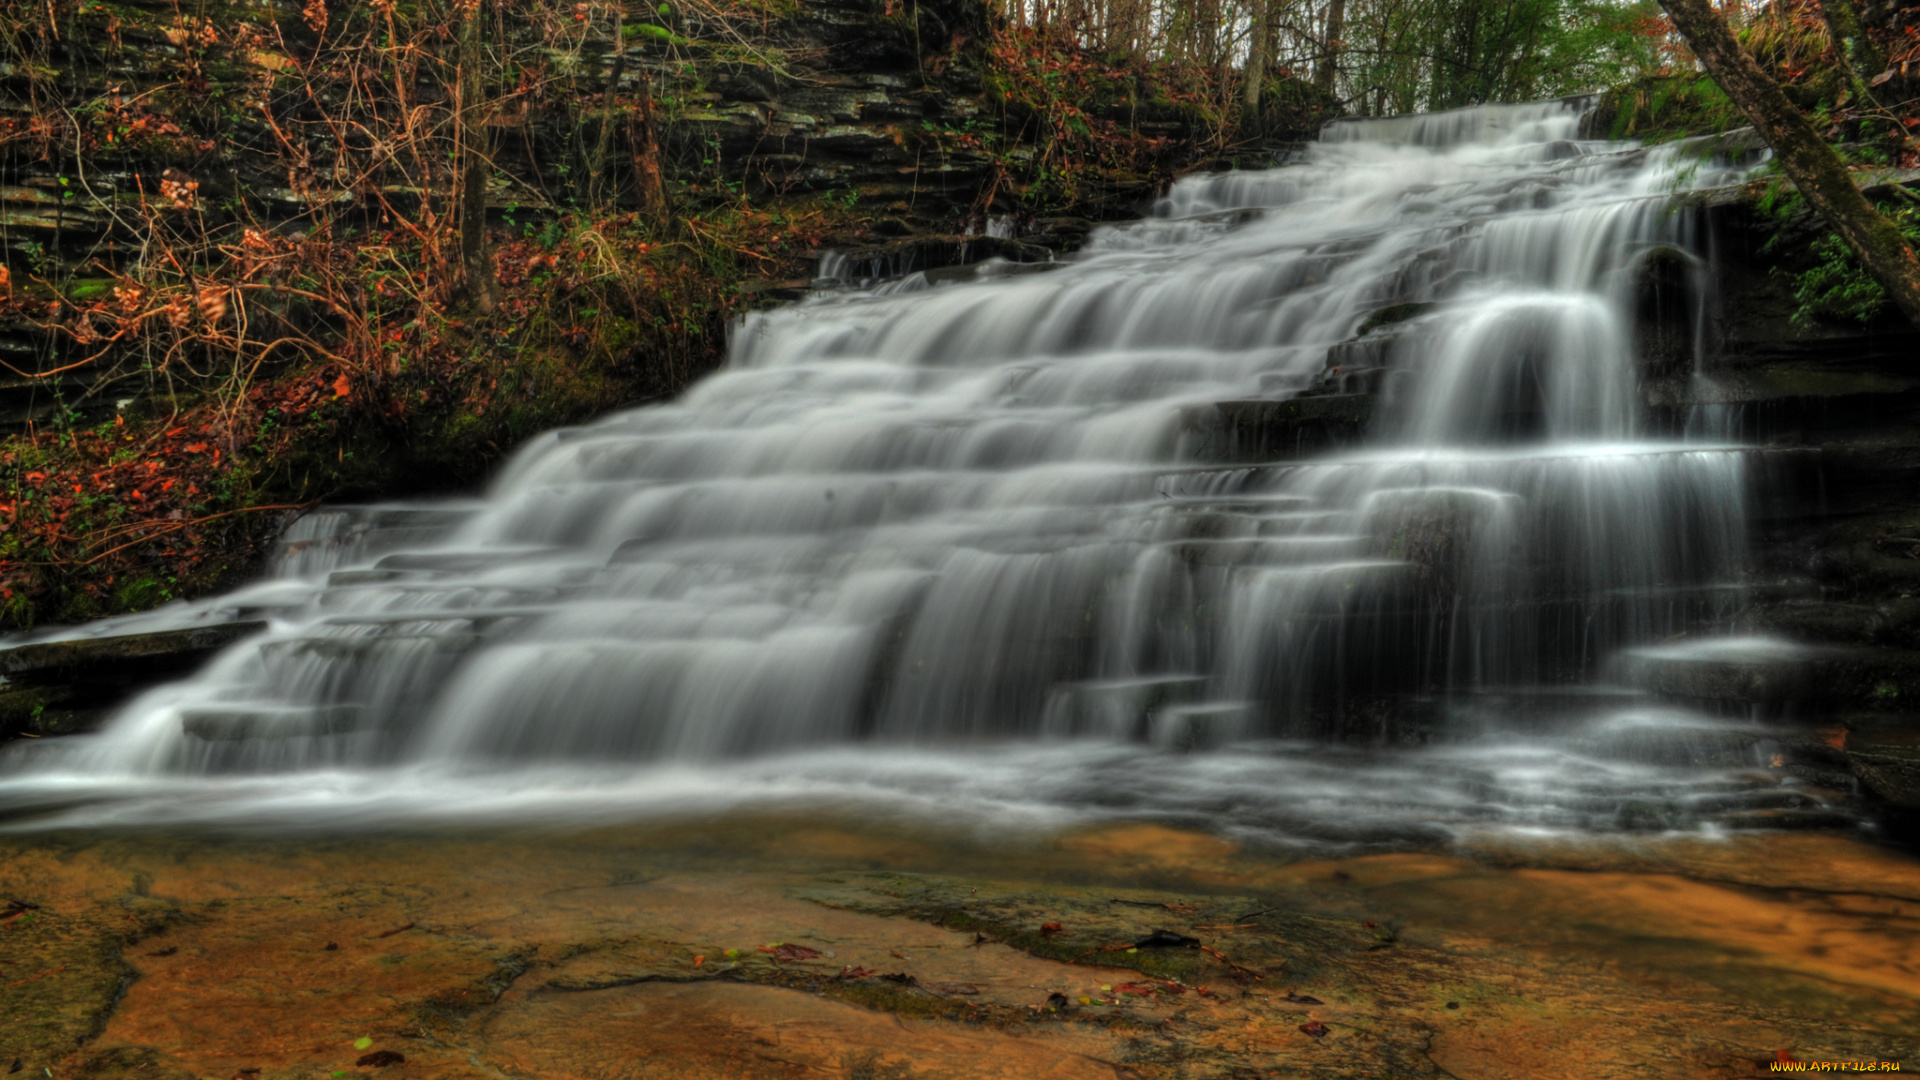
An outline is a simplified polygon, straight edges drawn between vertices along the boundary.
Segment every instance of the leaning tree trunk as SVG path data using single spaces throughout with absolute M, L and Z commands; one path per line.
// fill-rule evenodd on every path
M 1912 323 L 1920 326 L 1920 263 L 1895 224 L 1876 210 L 1854 183 L 1843 161 L 1739 43 L 1723 18 L 1704 0 L 1659 0 L 1711 76 L 1748 117 L 1772 148 L 1784 171 L 1810 203 L 1842 237 Z

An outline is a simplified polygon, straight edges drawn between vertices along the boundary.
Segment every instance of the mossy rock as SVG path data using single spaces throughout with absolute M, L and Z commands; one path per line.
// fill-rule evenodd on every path
M 869 914 L 917 919 L 1062 963 L 1131 969 L 1152 977 L 1194 985 L 1307 974 L 1357 954 L 1392 945 L 1392 933 L 1346 920 L 1326 918 L 1275 908 L 1257 898 L 1092 890 L 1066 887 L 1046 888 L 913 874 L 869 873 L 848 876 L 831 885 L 800 889 L 798 897 L 815 903 Z M 1198 940 L 1198 947 L 1152 947 L 1137 944 L 1160 930 Z M 1251 922 L 1226 940 L 1217 929 Z
M 0 1062 L 10 1062 L 23 1076 L 54 1075 L 47 1071 L 98 1033 L 134 973 L 122 957 L 122 948 L 161 930 L 177 916 L 170 905 L 136 896 L 125 897 L 118 903 L 59 903 L 31 894 L 17 898 L 42 905 L 10 921 L 6 929 L 10 988 L 9 1023 L 0 1026 Z

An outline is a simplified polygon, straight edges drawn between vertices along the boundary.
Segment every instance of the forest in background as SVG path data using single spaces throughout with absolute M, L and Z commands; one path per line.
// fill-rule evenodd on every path
M 13 428 L 0 452 L 0 620 L 14 629 L 134 610 L 215 588 L 248 571 L 283 516 L 320 501 L 471 486 L 519 439 L 617 406 L 670 396 L 721 360 L 727 320 L 806 281 L 818 251 L 964 237 L 1001 218 L 1030 256 L 1070 245 L 1094 221 L 1133 214 L 1183 170 L 1259 165 L 1328 119 L 1602 92 L 1605 134 L 1659 139 L 1743 124 L 1654 4 L 1585 0 L 1022 0 L 986 7 L 970 0 L 670 0 L 652 5 L 563 0 L 196 1 L 3 0 L 0 20 L 0 357 Z M 1746 44 L 1828 136 L 1861 163 L 1912 166 L 1918 10 L 1882 6 L 1862 12 L 1877 69 L 1853 71 L 1813 0 L 1723 8 Z M 1885 305 L 1838 247 L 1807 295 L 1814 317 L 1860 318 Z
M 1310 80 L 1349 114 L 1374 116 L 1446 109 L 1489 102 L 1532 100 L 1592 92 L 1672 68 L 1681 59 L 1668 23 L 1653 0 L 1284 0 L 1010 0 L 999 12 L 1008 28 L 1053 29 L 1092 51 L 1218 71 L 1218 83 L 1255 87 L 1247 72 Z

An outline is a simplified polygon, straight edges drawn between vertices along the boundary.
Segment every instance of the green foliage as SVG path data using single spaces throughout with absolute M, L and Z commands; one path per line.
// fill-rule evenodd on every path
M 1805 83 L 1811 76 L 1815 82 L 1825 82 L 1834 93 L 1845 83 L 1837 67 L 1829 61 L 1830 39 L 1824 21 L 1805 7 L 1773 4 L 1761 8 L 1755 17 L 1740 27 L 1737 34 L 1742 44 L 1763 68 L 1771 69 L 1779 79 L 1788 83 Z
M 1408 2 L 1368 4 L 1354 13 L 1344 65 L 1352 86 L 1351 102 L 1358 112 L 1384 114 L 1459 107 L 1478 103 L 1524 101 L 1600 90 L 1658 67 L 1666 29 L 1655 0 L 1615 3 L 1604 0 L 1412 0 Z
M 1610 116 L 1609 135 L 1615 139 L 1638 138 L 1648 142 L 1660 142 L 1678 138 L 1721 133 L 1747 124 L 1745 117 L 1717 84 L 1702 74 L 1685 73 L 1644 76 L 1607 90 L 1600 107 L 1603 115 Z
M 1830 234 L 1812 244 L 1811 251 L 1820 261 L 1814 266 L 1795 275 L 1794 295 L 1798 305 L 1792 317 L 1794 323 L 1805 328 L 1821 320 L 1867 322 L 1880 315 L 1889 303 L 1885 289 L 1864 268 L 1841 237 Z M 1883 205 L 1880 210 L 1898 226 L 1910 245 L 1920 247 L 1920 218 L 1911 207 L 1889 208 Z
M 1756 204 L 1757 210 L 1764 215 L 1781 221 L 1794 215 L 1804 204 L 1804 197 L 1796 186 L 1791 183 L 1779 172 L 1777 161 L 1769 161 L 1767 167 L 1771 174 Z M 1779 238 L 1777 235 L 1768 240 L 1766 247 L 1770 250 Z

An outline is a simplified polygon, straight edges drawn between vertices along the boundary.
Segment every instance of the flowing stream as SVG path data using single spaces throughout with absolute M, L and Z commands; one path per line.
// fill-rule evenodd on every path
M 534 439 L 478 501 L 325 510 L 295 524 L 270 579 L 214 601 L 115 624 L 124 631 L 240 616 L 272 620 L 194 677 L 140 697 L 100 735 L 11 750 L 0 801 L 138 821 L 173 815 L 307 820 L 348 813 L 612 813 L 768 799 L 871 800 L 932 814 L 1154 814 L 1311 840 L 1382 840 L 1490 825 L 1556 829 L 1699 828 L 1778 802 L 1764 731 L 1667 707 L 1599 680 L 1609 655 L 1682 632 L 1739 599 L 1746 532 L 1744 454 L 1700 424 L 1657 423 L 1644 406 L 1635 307 L 1652 258 L 1684 267 L 1698 328 L 1711 251 L 1672 192 L 1740 178 L 1745 166 L 1689 149 L 1578 140 L 1579 102 L 1554 102 L 1339 124 L 1287 166 L 1182 179 L 1144 221 L 1103 229 L 1071 260 L 830 290 L 737 327 L 728 366 L 671 405 L 636 409 Z M 1363 409 L 1365 440 L 1323 453 L 1239 453 L 1222 433 L 1227 402 L 1245 408 Z

